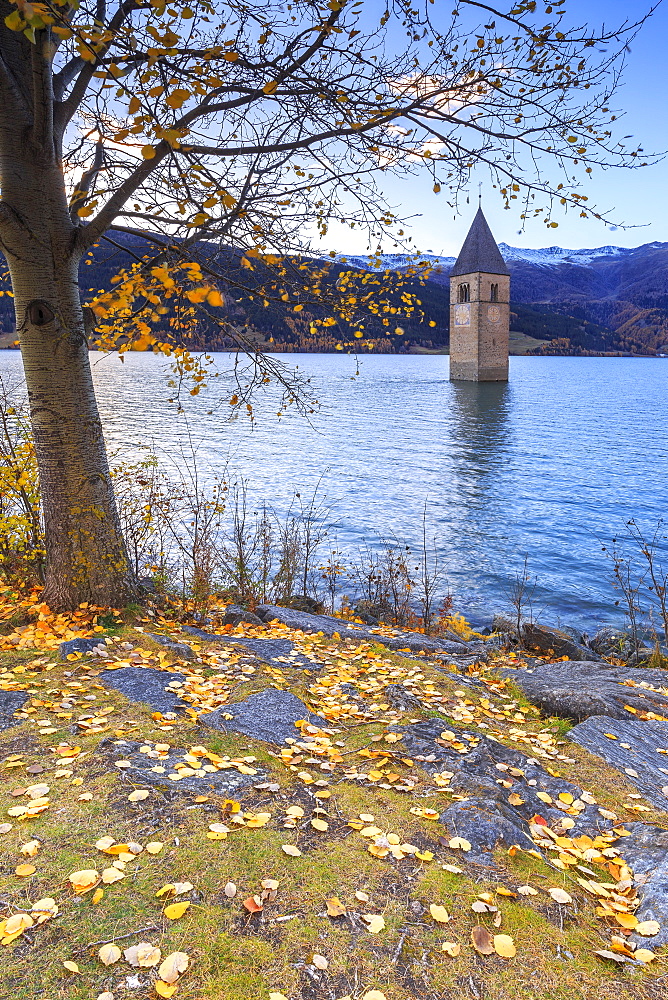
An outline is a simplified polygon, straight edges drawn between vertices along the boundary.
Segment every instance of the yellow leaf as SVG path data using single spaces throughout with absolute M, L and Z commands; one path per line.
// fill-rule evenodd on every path
M 174 952 L 167 956 L 161 964 L 158 970 L 158 974 L 163 981 L 170 984 L 175 983 L 181 974 L 188 968 L 189 958 L 187 954 L 183 952 Z
M 386 1000 L 385 994 L 378 990 L 374 989 L 369 991 L 362 996 L 362 1000 Z
M 494 951 L 501 957 L 506 959 L 515 957 L 516 953 L 516 948 L 512 937 L 505 934 L 494 935 L 493 942 Z
M 445 923 L 449 922 L 451 918 L 450 915 L 444 906 L 431 903 L 429 909 L 430 909 L 430 913 L 434 920 L 440 923 Z
M 268 996 L 268 1000 L 287 1000 L 287 997 L 283 994 L 279 992 L 271 991 Z
M 33 865 L 28 863 L 24 863 L 17 866 L 15 870 L 15 874 L 20 877 L 27 877 L 31 875 L 36 871 L 36 867 Z
M 338 897 L 333 897 L 326 900 L 327 912 L 328 916 L 333 917 L 341 916 L 346 914 L 346 907 L 343 905 Z
M 302 855 L 302 853 L 296 846 L 290 845 L 282 845 L 282 849 L 284 853 L 292 857 L 298 857 Z
M 262 88 L 264 93 L 268 95 L 274 93 L 278 86 L 278 81 L 273 80 L 267 82 Z
M 461 944 L 454 942 L 447 941 L 442 943 L 441 950 L 445 952 L 448 956 L 453 957 L 457 957 L 461 952 Z
M 224 306 L 224 300 L 220 292 L 216 289 L 212 289 L 207 296 L 207 301 L 209 305 L 214 306 Z
M 111 868 L 104 869 L 102 873 L 102 882 L 106 885 L 110 885 L 125 878 L 127 874 L 114 867 L 109 867 Z
M 311 820 L 310 825 L 315 829 L 321 832 L 323 832 L 327 830 L 329 826 L 327 822 L 319 818 L 315 818 Z
M 633 958 L 637 961 L 641 961 L 644 965 L 654 960 L 656 956 L 651 950 L 643 948 L 638 948 L 633 954 Z
M 149 842 L 146 846 L 146 852 L 151 855 L 156 855 L 161 851 L 163 846 L 163 842 Z
M 191 905 L 189 901 L 182 901 L 177 903 L 171 904 L 166 907 L 163 912 L 164 916 L 171 920 L 177 919 L 181 917 Z
M 108 943 L 101 947 L 98 952 L 98 956 L 105 966 L 108 966 L 118 961 L 121 957 L 121 949 L 116 945 L 112 943 Z
M 66 970 L 72 973 L 79 973 L 79 968 L 77 963 L 67 960 L 62 963 Z
M 134 790 L 128 797 L 128 801 L 133 802 L 137 802 L 142 801 L 149 797 L 150 793 L 148 790 Z
M 167 998 L 171 998 L 176 992 L 178 988 L 177 984 L 168 984 L 158 979 L 154 984 L 155 991 L 160 997 Z
M 179 109 L 191 95 L 189 90 L 181 88 L 177 88 L 169 93 L 165 99 L 165 104 L 172 109 Z
M 94 887 L 99 880 L 100 876 L 96 870 L 82 870 L 70 874 L 68 878 L 75 892 L 80 893 L 85 893 Z
M 94 893 L 91 899 L 92 904 L 98 904 L 104 896 L 104 890 L 101 888 L 97 888 Z
M 155 149 L 152 145 L 148 144 L 142 147 L 141 152 L 144 159 L 149 160 L 155 157 L 156 153 Z
M 465 839 L 458 837 L 454 837 L 449 841 L 448 846 L 453 849 L 460 849 L 463 851 L 467 852 L 471 850 L 471 846 L 470 842 Z
M 635 914 L 619 912 L 615 914 L 615 919 L 619 925 L 627 929 L 632 929 L 636 928 L 639 922 Z

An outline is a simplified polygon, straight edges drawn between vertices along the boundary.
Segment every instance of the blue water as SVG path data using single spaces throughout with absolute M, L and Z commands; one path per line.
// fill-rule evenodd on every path
M 527 554 L 530 575 L 537 579 L 533 610 L 551 620 L 592 629 L 596 624 L 620 620 L 608 562 L 601 551 L 632 516 L 648 530 L 667 514 L 666 485 L 668 470 L 668 360 L 608 358 L 512 358 L 509 384 L 449 383 L 447 356 L 375 356 L 356 359 L 339 355 L 283 355 L 281 359 L 309 377 L 321 407 L 307 420 L 293 412 L 277 419 L 278 397 L 273 389 L 255 401 L 256 423 L 229 419 L 232 378 L 224 374 L 196 399 L 185 393 L 184 415 L 169 403 L 164 363 L 150 355 L 131 354 L 120 360 L 93 355 L 96 386 L 109 447 L 131 455 L 138 442 L 155 446 L 165 464 L 177 460 L 190 434 L 206 476 L 226 468 L 248 479 L 251 498 L 284 510 L 295 490 L 308 493 L 322 476 L 322 489 L 332 505 L 332 541 L 348 553 L 365 540 L 391 535 L 417 546 L 426 500 L 429 530 L 456 605 L 479 621 L 508 606 L 509 589 Z M 0 351 L 0 373 L 21 373 L 18 353 Z M 216 355 L 218 369 L 230 371 L 230 355 Z

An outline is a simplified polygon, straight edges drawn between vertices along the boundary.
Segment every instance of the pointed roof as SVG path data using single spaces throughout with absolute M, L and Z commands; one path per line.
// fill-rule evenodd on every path
M 501 254 L 481 208 L 479 207 L 450 275 L 454 276 L 478 272 L 499 275 L 509 275 L 509 271 Z

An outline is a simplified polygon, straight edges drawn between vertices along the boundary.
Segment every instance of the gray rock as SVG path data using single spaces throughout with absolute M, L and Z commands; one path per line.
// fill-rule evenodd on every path
M 236 769 L 228 767 L 218 770 L 209 772 L 199 769 L 195 774 L 184 777 L 179 780 L 172 780 L 168 775 L 177 773 L 176 764 L 191 765 L 183 759 L 188 750 L 172 748 L 165 756 L 152 756 L 139 752 L 140 747 L 147 744 L 132 741 L 107 739 L 99 745 L 98 750 L 111 750 L 115 755 L 129 761 L 132 766 L 123 769 L 123 773 L 136 785 L 148 785 L 176 794 L 206 794 L 211 792 L 224 797 L 233 796 L 242 789 L 265 779 L 267 773 L 261 769 L 252 775 L 241 774 Z M 206 759 L 202 758 L 202 763 L 209 764 Z
M 259 625 L 263 624 L 260 618 L 254 614 L 239 606 L 235 605 L 231 605 L 226 608 L 222 621 L 224 625 L 231 625 L 235 626 L 241 623 Z
M 14 726 L 19 725 L 25 720 L 15 718 L 15 713 L 20 710 L 28 699 L 28 693 L 25 691 L 0 691 L 0 732 Z
M 493 864 L 492 849 L 499 844 L 536 847 L 529 835 L 529 822 L 535 813 L 543 816 L 552 827 L 565 815 L 556 805 L 560 792 L 569 792 L 578 800 L 583 790 L 564 779 L 551 775 L 534 759 L 517 750 L 439 719 L 431 719 L 398 730 L 404 734 L 400 746 L 429 773 L 454 772 L 449 786 L 458 793 L 466 796 L 465 800 L 452 803 L 440 818 L 452 835 L 460 835 L 471 842 L 473 858 L 484 864 Z M 585 808 L 575 818 L 574 834 L 601 830 L 608 825 L 599 814 L 595 805 L 585 804 Z M 468 748 L 464 754 L 439 738 L 443 730 L 454 732 L 458 742 Z M 511 792 L 521 793 L 522 804 L 514 806 L 507 802 Z M 537 792 L 546 792 L 555 800 L 550 806 L 538 798 Z M 500 777 L 513 782 L 512 788 L 506 789 L 497 783 Z M 512 775 L 509 768 L 516 768 L 522 774 Z
M 224 645 L 242 646 L 255 654 L 258 658 L 279 668 L 292 667 L 305 668 L 311 670 L 321 668 L 321 664 L 297 651 L 293 643 L 288 640 L 280 639 L 273 639 L 269 640 L 252 638 L 222 636 L 214 633 L 210 633 L 191 626 L 184 626 L 183 631 L 208 641 Z
M 383 690 L 383 697 L 389 702 L 392 707 L 401 711 L 405 710 L 420 711 L 425 708 L 419 698 L 406 687 L 400 684 L 390 684 Z
M 654 656 L 656 651 L 655 648 L 646 647 L 642 647 L 628 655 L 626 662 L 628 666 L 639 666 L 648 662 Z
M 604 656 L 610 656 L 615 655 L 621 657 L 625 656 L 632 647 L 632 638 L 630 632 L 614 627 L 604 627 L 595 633 L 589 642 L 590 647 L 596 652 Z
M 168 689 L 168 685 L 173 681 L 183 682 L 186 676 L 177 672 L 169 672 L 147 667 L 125 667 L 117 670 L 105 670 L 100 673 L 99 680 L 105 686 L 121 692 L 132 701 L 149 705 L 153 710 L 163 713 L 177 712 L 187 707 L 176 692 Z
M 271 688 L 252 695 L 243 701 L 225 706 L 213 712 L 199 715 L 200 724 L 226 732 L 235 732 L 269 743 L 282 744 L 286 738 L 298 738 L 300 734 L 294 723 L 299 720 L 306 719 L 314 725 L 321 727 L 329 726 L 325 720 L 313 714 L 301 700 L 291 693 Z
M 644 937 L 632 934 L 632 938 L 639 947 L 648 947 L 652 949 L 668 944 L 668 830 L 650 824 L 634 823 L 624 825 L 632 834 L 617 843 L 621 855 L 633 870 L 636 881 L 640 883 L 637 890 L 641 903 L 636 913 L 639 921 L 656 920 L 660 925 L 660 932 L 655 937 Z
M 166 648 L 175 655 L 183 659 L 190 661 L 195 660 L 195 654 L 191 647 L 185 643 L 179 642 L 161 634 L 144 633 L 150 638 L 160 645 Z
M 607 761 L 612 766 L 625 773 L 631 782 L 658 808 L 668 811 L 668 722 L 636 720 L 630 717 L 624 720 L 615 719 L 605 716 L 592 716 L 569 731 L 568 738 Z M 607 737 L 606 732 L 618 738 L 613 740 Z M 658 747 L 667 753 L 658 753 Z
M 60 644 L 58 648 L 59 654 L 61 660 L 66 660 L 68 655 L 72 653 L 80 653 L 85 654 L 89 653 L 98 647 L 105 649 L 106 645 L 103 637 L 98 635 L 97 637 L 79 638 L 66 641 Z
M 546 664 L 532 671 L 506 668 L 500 671 L 501 675 L 515 682 L 522 690 L 528 699 L 548 716 L 559 716 L 579 722 L 593 715 L 604 715 L 620 719 L 628 719 L 632 714 L 625 709 L 626 704 L 642 712 L 649 712 L 668 717 L 668 672 L 638 668 L 614 667 L 603 661 L 563 661 L 558 663 Z M 649 686 L 666 689 L 665 692 L 651 690 Z
M 599 654 L 575 640 L 566 631 L 533 623 L 528 621 L 522 628 L 522 639 L 527 648 L 537 650 L 546 653 L 552 653 L 558 657 L 567 655 L 571 661 L 590 661 L 600 659 Z
M 316 599 L 304 594 L 297 594 L 291 596 L 288 601 L 288 606 L 294 610 L 314 614 L 322 614 L 326 611 L 324 605 Z
M 393 650 L 408 649 L 412 651 L 465 653 L 469 650 L 466 643 L 442 640 L 412 632 L 397 632 L 390 638 L 363 626 L 330 616 L 309 614 L 278 606 L 262 605 L 255 610 L 265 623 L 276 620 L 292 628 L 307 632 L 320 632 L 331 637 L 336 632 L 343 638 L 349 638 L 359 641 L 367 641 L 384 645 Z

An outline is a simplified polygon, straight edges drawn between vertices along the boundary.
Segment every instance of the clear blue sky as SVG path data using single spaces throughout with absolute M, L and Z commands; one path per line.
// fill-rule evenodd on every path
M 611 245 L 630 247 L 654 241 L 668 242 L 668 160 L 637 171 L 595 170 L 589 190 L 590 199 L 602 209 L 611 210 L 615 221 L 635 228 L 611 230 L 605 223 L 579 218 L 576 212 L 552 215 L 560 228 L 548 231 L 541 222 L 528 222 L 525 231 L 520 235 L 519 211 L 504 211 L 496 192 L 483 193 L 483 207 L 498 242 L 533 248 L 556 245 L 575 249 Z M 632 45 L 623 84 L 614 103 L 626 115 L 618 124 L 620 137 L 630 134 L 647 152 L 668 149 L 668 0 L 664 0 Z M 404 214 L 417 215 L 410 230 L 419 251 L 456 256 L 477 205 L 477 182 L 471 192 L 470 205 L 462 204 L 460 217 L 454 219 L 442 196 L 432 194 L 429 178 L 425 175 L 400 181 L 392 180 L 386 187 L 389 198 Z M 572 17 L 597 27 L 603 22 L 610 28 L 629 18 L 637 18 L 651 3 L 644 0 L 569 0 L 567 7 Z M 365 247 L 353 231 L 331 231 L 338 251 L 365 252 Z M 391 252 L 392 245 L 382 248 Z

